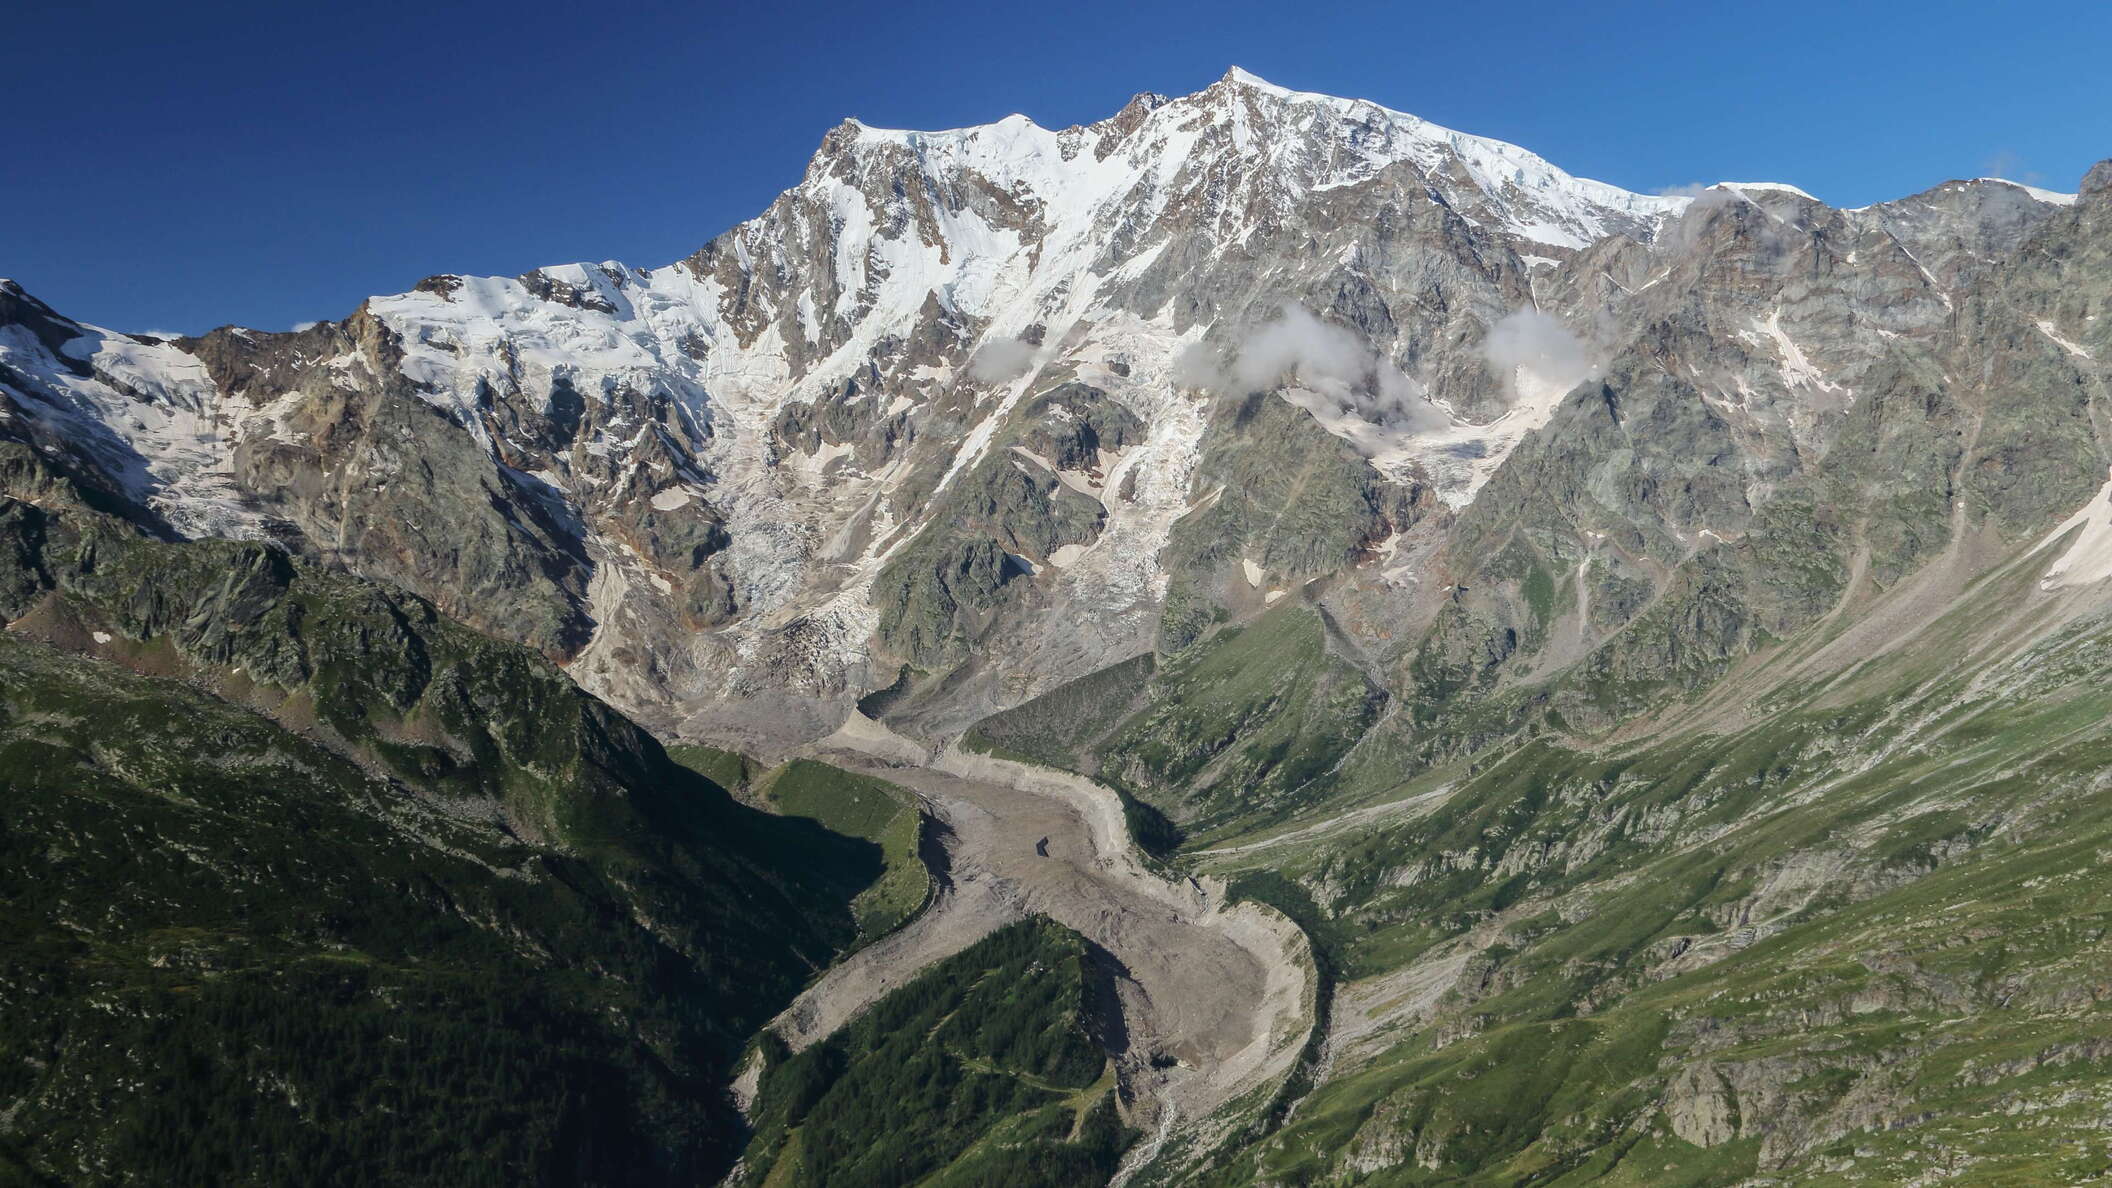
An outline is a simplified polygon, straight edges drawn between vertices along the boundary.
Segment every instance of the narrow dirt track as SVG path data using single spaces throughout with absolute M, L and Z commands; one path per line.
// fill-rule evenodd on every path
M 1241 1093 L 1289 1070 L 1312 1024 L 1313 965 L 1302 934 L 1279 914 L 1250 904 L 1226 905 L 1216 885 L 1171 881 L 1145 868 L 1130 847 L 1115 794 L 1082 778 L 949 750 L 911 767 L 898 747 L 887 760 L 835 751 L 828 758 L 911 789 L 940 824 L 934 861 L 941 883 L 933 903 L 911 924 L 831 968 L 771 1025 L 796 1050 L 827 1036 L 881 996 L 1004 924 L 1038 913 L 1078 932 L 1114 957 L 1125 1036 L 1117 1064 L 1133 1122 L 1160 1133 L 1200 1121 Z

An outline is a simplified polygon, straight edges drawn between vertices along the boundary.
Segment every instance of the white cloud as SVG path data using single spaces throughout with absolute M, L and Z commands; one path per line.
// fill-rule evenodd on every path
M 2048 180 L 2041 171 L 2029 168 L 2021 155 L 2011 149 L 2003 148 L 1990 155 L 1981 165 L 1980 175 L 2020 182 L 2027 185 L 2040 185 Z
M 1220 352 L 1203 342 L 1196 342 L 1185 347 L 1175 356 L 1170 377 L 1177 388 L 1190 389 L 1200 388 L 1207 389 L 1219 387 L 1223 381 L 1223 369 Z
M 1218 353 L 1200 342 L 1184 348 L 1173 362 L 1173 382 L 1182 387 L 1229 388 L 1238 392 L 1273 391 L 1312 414 L 1323 427 L 1349 441 L 1368 457 L 1401 446 L 1403 438 L 1450 427 L 1450 418 L 1428 400 L 1424 387 L 1372 347 L 1352 329 L 1326 322 L 1297 304 L 1285 304 L 1279 317 L 1250 335 L 1226 365 Z
M 1032 344 L 1016 339 L 1005 338 L 987 341 L 976 351 L 969 364 L 970 375 L 978 381 L 986 383 L 1004 383 L 1027 373 L 1034 364 L 1037 348 Z
M 1287 397 L 1315 411 L 1351 416 L 1393 433 L 1429 431 L 1447 426 L 1450 418 L 1429 402 L 1422 385 L 1372 348 L 1357 332 L 1322 320 L 1299 305 L 1289 304 L 1278 319 L 1266 325 L 1243 344 L 1232 365 L 1231 380 L 1243 391 L 1273 389 L 1286 383 L 1293 386 Z
M 1600 365 L 1589 346 L 1555 317 L 1532 308 L 1521 308 L 1492 324 L 1479 350 L 1491 370 L 1504 381 L 1508 398 L 1514 402 L 1524 396 L 1563 393 L 1598 374 Z

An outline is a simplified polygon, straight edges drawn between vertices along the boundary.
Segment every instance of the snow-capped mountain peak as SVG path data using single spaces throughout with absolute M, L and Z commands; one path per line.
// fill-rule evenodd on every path
M 1237 68 L 1193 95 L 1139 94 L 1103 121 L 1051 130 L 1022 115 L 945 131 L 889 130 L 850 119 L 828 131 L 800 180 L 763 211 L 677 263 L 645 270 L 611 261 L 545 267 L 513 278 L 438 277 L 292 334 L 224 330 L 194 339 L 128 338 L 67 321 L 0 282 L 0 434 L 100 474 L 103 486 L 182 534 L 265 534 L 360 563 L 481 624 L 565 657 L 582 683 L 659 719 L 747 705 L 833 727 L 844 705 L 903 671 L 949 672 L 968 638 L 1009 651 L 1004 691 L 967 681 L 947 695 L 1004 703 L 1150 646 L 1169 605 L 1286 596 L 1299 582 L 1374 562 L 1389 589 L 1415 583 L 1418 526 L 1470 511 L 1643 326 L 1714 335 L 1649 357 L 1721 398 L 1712 419 L 1753 435 L 1755 499 L 1854 402 L 1867 354 L 1812 309 L 1746 307 L 1791 259 L 1807 285 L 1860 266 L 1881 274 L 1887 342 L 1933 332 L 1963 280 L 2059 207 L 2003 184 L 1838 213 L 1787 187 L 1741 184 L 1709 219 L 1680 218 L 1691 198 L 1641 195 L 1567 173 L 1530 151 L 1366 102 L 1286 89 Z M 1729 278 L 1737 316 L 1694 328 L 1687 295 Z M 2088 355 L 2085 324 L 2049 316 L 2043 334 Z M 1795 206 L 1800 238 L 1747 208 Z M 1287 470 L 1296 488 L 1265 492 Z
M 512 511 L 480 530 L 519 536 L 503 565 L 540 570 L 574 609 L 534 638 L 573 660 L 582 680 L 615 694 L 643 677 L 623 649 L 659 640 L 653 687 L 685 700 L 789 682 L 830 696 L 865 679 L 867 641 L 889 632 L 875 585 L 928 528 L 931 509 L 1005 459 L 1045 470 L 1101 508 L 1102 525 L 1082 540 L 1011 543 L 1041 583 L 1101 604 L 1098 651 L 1133 647 L 1149 632 L 1168 577 L 1160 557 L 1175 523 L 1192 512 L 1208 403 L 1175 363 L 1205 340 L 1224 348 L 1292 302 L 1321 308 L 1345 291 L 1402 314 L 1374 316 L 1381 370 L 1410 366 L 1467 428 L 1428 453 L 1432 486 L 1457 505 L 1545 411 L 1508 416 L 1501 438 L 1481 438 L 1471 425 L 1504 412 L 1465 343 L 1529 297 L 1528 268 L 1613 233 L 1647 237 L 1683 200 L 1645 197 L 1570 175 L 1517 146 L 1456 132 L 1373 103 L 1289 90 L 1235 68 L 1203 91 L 1175 98 L 1142 92 L 1106 120 L 1051 130 L 1022 115 L 943 131 L 891 130 L 848 119 L 827 133 L 800 181 L 762 213 L 672 266 L 641 270 L 612 261 L 546 267 L 516 278 L 439 277 L 297 337 L 232 332 L 187 344 L 100 352 L 89 377 L 27 339 L 5 353 L 41 382 L 19 408 L 31 419 L 78 410 L 139 453 L 128 482 L 180 527 L 344 539 L 346 510 L 285 482 L 325 441 L 350 442 L 318 411 L 361 392 L 402 391 L 437 410 L 498 468 L 476 482 Z M 1022 417 L 1078 415 L 1145 426 L 1097 461 L 1009 444 Z M 378 543 L 402 531 L 422 537 L 433 508 L 395 504 L 407 488 L 377 476 L 373 499 L 393 508 L 369 550 L 414 558 L 425 545 Z M 1427 259 L 1457 296 L 1426 309 L 1401 268 Z M 396 475 L 401 447 L 378 441 L 332 464 Z M 1426 452 L 1387 447 L 1388 481 L 1414 475 Z M 1062 408 L 1033 412 L 1053 385 L 1084 385 Z M 128 361 L 136 356 L 171 377 L 157 386 Z M 270 499 L 236 497 L 245 482 L 270 487 Z
M 1234 89 L 1294 114 L 1301 130 L 1315 130 L 1331 120 L 1337 133 L 1376 166 L 1407 160 L 1444 178 L 1449 166 L 1458 165 L 1467 180 L 1499 211 L 1506 230 L 1545 245 L 1574 249 L 1611 233 L 1633 230 L 1684 208 L 1687 198 L 1637 194 L 1609 184 L 1568 174 L 1531 151 L 1503 141 L 1456 131 L 1370 101 L 1298 91 L 1273 84 L 1235 66 L 1212 89 Z
M 1372 102 L 1287 89 L 1235 66 L 1208 89 L 1177 99 L 1141 94 L 1114 117 L 1089 125 L 1054 132 L 1019 114 L 988 124 L 931 132 L 892 130 L 847 120 L 824 144 L 822 157 L 893 150 L 909 154 L 935 179 L 970 169 L 1004 188 L 1022 185 L 1054 210 L 1088 213 L 1144 183 L 1172 178 L 1198 153 L 1207 161 L 1196 174 L 1231 165 L 1294 194 L 1364 183 L 1389 167 L 1406 165 L 1422 172 L 1433 190 L 1471 217 L 1486 218 L 1495 228 L 1546 247 L 1573 250 L 1613 232 L 1638 232 L 1684 207 L 1687 198 L 1644 195 L 1569 174 L 1519 146 L 1452 130 Z M 1096 168 L 1080 159 L 1089 142 L 1093 163 L 1116 162 L 1113 168 Z

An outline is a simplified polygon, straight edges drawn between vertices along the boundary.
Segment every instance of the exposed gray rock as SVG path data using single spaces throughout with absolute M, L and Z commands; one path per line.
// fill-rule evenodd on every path
M 1551 704 L 1576 725 L 1610 724 L 1670 687 L 1691 689 L 1864 589 L 1898 582 L 1975 524 L 2015 541 L 2065 516 L 2101 481 L 2106 231 L 2101 168 L 2072 207 L 2007 182 L 1952 182 L 1896 202 L 1842 212 L 1786 187 L 1717 187 L 1692 200 L 1643 197 L 1566 176 L 1527 153 L 1362 103 L 1283 91 L 1235 70 L 1196 96 L 1140 97 L 1106 122 L 1049 133 L 1019 118 L 950 134 L 895 133 L 846 122 L 825 136 L 803 179 L 760 215 L 663 270 L 575 264 L 508 279 L 441 277 L 293 335 L 224 329 L 171 344 L 78 326 L 9 286 L 0 426 L 105 499 L 179 534 L 264 535 L 413 590 L 485 629 L 533 644 L 656 725 L 708 733 L 823 732 L 860 696 L 889 686 L 893 711 L 939 733 L 1141 652 L 1178 649 L 1280 597 L 1322 598 L 1348 645 L 1419 705 L 1558 681 Z M 1541 374 L 1494 344 L 1514 311 L 1530 307 L 1582 369 Z M 1354 349 L 1291 345 L 1278 368 L 1249 355 L 1289 306 Z

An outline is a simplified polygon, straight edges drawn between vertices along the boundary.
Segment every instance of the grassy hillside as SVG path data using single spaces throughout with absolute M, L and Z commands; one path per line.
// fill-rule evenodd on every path
M 857 932 L 850 904 L 882 871 L 877 845 L 742 807 L 536 655 L 460 628 L 401 592 L 303 568 L 261 543 L 160 543 L 80 506 L 0 500 L 0 840 L 0 1180 L 158 1184 L 697 1184 L 728 1164 L 742 1130 L 723 1089 L 727 1066 L 749 1035 Z
M 734 751 L 705 745 L 686 744 L 667 747 L 669 757 L 730 791 L 743 790 L 759 774 L 758 765 L 746 756 Z
M 1358 711 L 1317 618 L 1294 606 L 1213 634 L 1176 656 L 1108 671 L 978 725 L 970 743 L 1084 770 L 1180 815 L 1187 833 L 1167 860 L 1283 909 L 1312 939 L 1328 993 L 1315 1043 L 1278 1097 L 1205 1147 L 1175 1140 L 1139 1184 L 1537 1184 L 2072 1183 L 2112 1174 L 2101 1123 L 2112 1111 L 2112 1034 L 2101 1009 L 2112 988 L 2112 888 L 2101 868 L 2112 847 L 2112 615 L 2042 596 L 2046 553 L 2013 559 L 1874 635 L 1860 616 L 1897 613 L 1866 601 L 1753 657 L 1718 687 L 1649 702 L 1651 713 L 1593 735 L 1571 709 L 1604 673 L 1589 666 L 1487 691 L 1473 707 L 1432 718 L 1408 700 Z
M 968 746 L 1096 775 L 1142 806 L 1156 833 L 1184 836 L 1192 845 L 1278 820 L 1334 791 L 1334 768 L 1382 714 L 1388 697 L 1356 667 L 1330 650 L 1320 616 L 1311 608 L 1287 602 L 1243 626 L 1226 627 L 1168 660 L 1141 657 L 1095 673 L 977 724 L 964 740 Z
M 884 999 L 834 1036 L 794 1056 L 775 1043 L 756 1103 L 757 1136 L 746 1157 L 750 1182 L 779 1186 L 1008 1185 L 1035 1188 L 1104 1184 L 1131 1138 L 1117 1119 L 1112 1065 L 1105 1046 L 1107 972 L 1078 935 L 1042 919 L 1007 927 L 928 971 Z
M 2112 701 L 2101 675 L 2112 662 L 2112 622 L 2099 612 L 2035 641 L 2012 607 L 2025 605 L 2038 569 L 2020 564 L 1986 579 L 1909 647 L 1870 658 L 1841 678 L 1786 684 L 1713 730 L 1682 728 L 1618 747 L 1549 735 L 1490 751 L 1445 782 L 1351 811 L 1325 805 L 1269 834 L 1183 858 L 1285 908 L 1305 926 L 1342 986 L 1329 1015 L 1334 1049 L 1278 1129 L 1161 1178 L 1199 1183 L 1552 1184 L 1902 1183 L 1937 1174 L 1961 1183 L 2074 1183 L 2112 1172 L 2101 1123 L 2112 1103 L 2112 1030 L 2101 1007 L 2112 985 L 2112 886 L 2101 873 L 2112 840 Z
M 983 719 L 968 731 L 963 741 L 969 747 L 1028 762 L 1075 770 L 1089 770 L 1092 750 L 1144 704 L 1156 666 L 1155 654 L 1146 653 L 1065 684 L 1017 707 Z
M 878 847 L 883 870 L 852 902 L 861 940 L 875 939 L 899 926 L 922 909 L 931 891 L 931 878 L 919 854 L 925 822 L 911 793 L 894 785 L 813 760 L 799 758 L 769 773 L 760 781 L 766 801 L 780 813 L 817 822 L 834 833 L 871 842 Z

